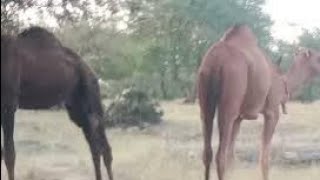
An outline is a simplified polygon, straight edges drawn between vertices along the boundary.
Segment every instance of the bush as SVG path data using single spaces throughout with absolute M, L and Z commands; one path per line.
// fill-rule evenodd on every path
M 50 106 L 50 110 L 55 111 L 59 111 L 65 109 L 65 107 L 64 103 L 60 103 L 58 104 L 51 107 Z
M 146 93 L 133 87 L 122 90 L 120 94 L 116 96 L 107 109 L 105 116 L 105 125 L 108 127 L 117 127 L 126 128 L 130 127 L 135 126 L 142 128 L 149 124 L 157 124 L 161 122 L 163 113 L 159 106 L 158 102 L 152 101 Z
M 109 94 L 108 94 L 110 87 L 110 83 L 107 82 L 101 79 L 99 79 L 100 93 L 102 99 L 106 99 L 109 98 Z

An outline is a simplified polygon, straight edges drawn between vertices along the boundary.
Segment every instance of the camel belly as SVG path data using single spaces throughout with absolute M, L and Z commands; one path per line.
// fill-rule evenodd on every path
M 47 88 L 43 88 L 28 86 L 30 87 L 25 87 L 21 88 L 21 92 L 19 98 L 19 108 L 24 109 L 47 109 L 55 105 L 62 103 L 64 100 L 68 95 L 66 89 L 61 89 L 56 87 L 52 87 L 51 89 Z
M 63 102 L 73 91 L 76 86 L 78 79 L 74 70 L 67 66 L 61 67 L 63 66 L 52 65 L 50 69 L 43 69 L 39 66 L 22 72 L 21 79 L 19 98 L 19 108 L 26 109 L 46 109 Z
M 258 118 L 258 114 L 261 113 L 264 107 L 267 95 L 267 92 L 263 91 L 265 90 L 258 91 L 260 90 L 256 90 L 256 92 L 251 94 L 246 95 L 246 97 L 242 106 L 241 109 L 240 117 L 243 119 L 252 120 L 254 120 Z

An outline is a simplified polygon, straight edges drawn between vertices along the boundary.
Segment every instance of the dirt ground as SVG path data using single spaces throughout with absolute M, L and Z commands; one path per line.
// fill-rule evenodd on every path
M 162 102 L 165 114 L 163 123 L 157 126 L 148 128 L 142 131 L 135 128 L 124 130 L 116 129 L 106 130 L 113 148 L 115 180 L 203 180 L 203 168 L 201 159 L 202 141 L 198 105 L 183 105 L 180 101 Z M 93 169 L 88 147 L 79 128 L 72 124 L 64 111 L 18 111 L 16 121 L 15 139 L 17 155 L 16 168 L 16 180 L 94 180 Z M 270 180 L 318 180 L 320 176 L 320 102 L 310 104 L 304 104 L 294 103 L 288 104 L 289 115 L 282 115 L 272 144 L 272 164 Z M 228 179 L 247 180 L 261 180 L 257 161 L 262 123 L 261 119 L 256 121 L 245 121 L 242 125 L 240 134 L 237 140 L 236 151 L 236 160 L 234 168 L 228 175 Z M 1 167 L 1 178 L 6 179 L 6 173 L 3 161 Z M 217 139 L 217 131 L 215 128 L 213 143 L 216 151 Z M 217 180 L 214 164 L 212 170 L 212 179 Z

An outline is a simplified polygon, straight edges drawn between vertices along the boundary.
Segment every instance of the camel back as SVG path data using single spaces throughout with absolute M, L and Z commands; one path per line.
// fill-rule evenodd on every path
M 60 41 L 55 37 L 53 33 L 50 32 L 45 29 L 40 27 L 35 26 L 34 27 L 30 27 L 30 28 L 25 30 L 19 34 L 18 35 L 18 39 L 22 40 L 27 43 L 28 43 L 28 46 L 32 46 L 33 47 L 42 49 L 45 48 L 61 48 L 62 46 Z
M 258 41 L 255 35 L 252 31 L 247 25 L 238 24 L 231 27 L 226 31 L 221 39 L 221 41 L 229 41 L 227 42 L 237 41 L 241 42 L 242 46 L 245 42 L 246 45 L 252 45 L 256 46 L 258 43 Z

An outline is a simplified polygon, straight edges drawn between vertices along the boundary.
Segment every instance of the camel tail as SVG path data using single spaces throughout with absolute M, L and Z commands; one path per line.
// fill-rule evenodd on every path
M 219 82 L 213 75 L 201 72 L 199 72 L 198 79 L 198 93 L 199 103 L 201 111 L 202 116 L 205 116 L 213 119 L 215 115 L 216 109 L 218 104 L 219 94 Z

